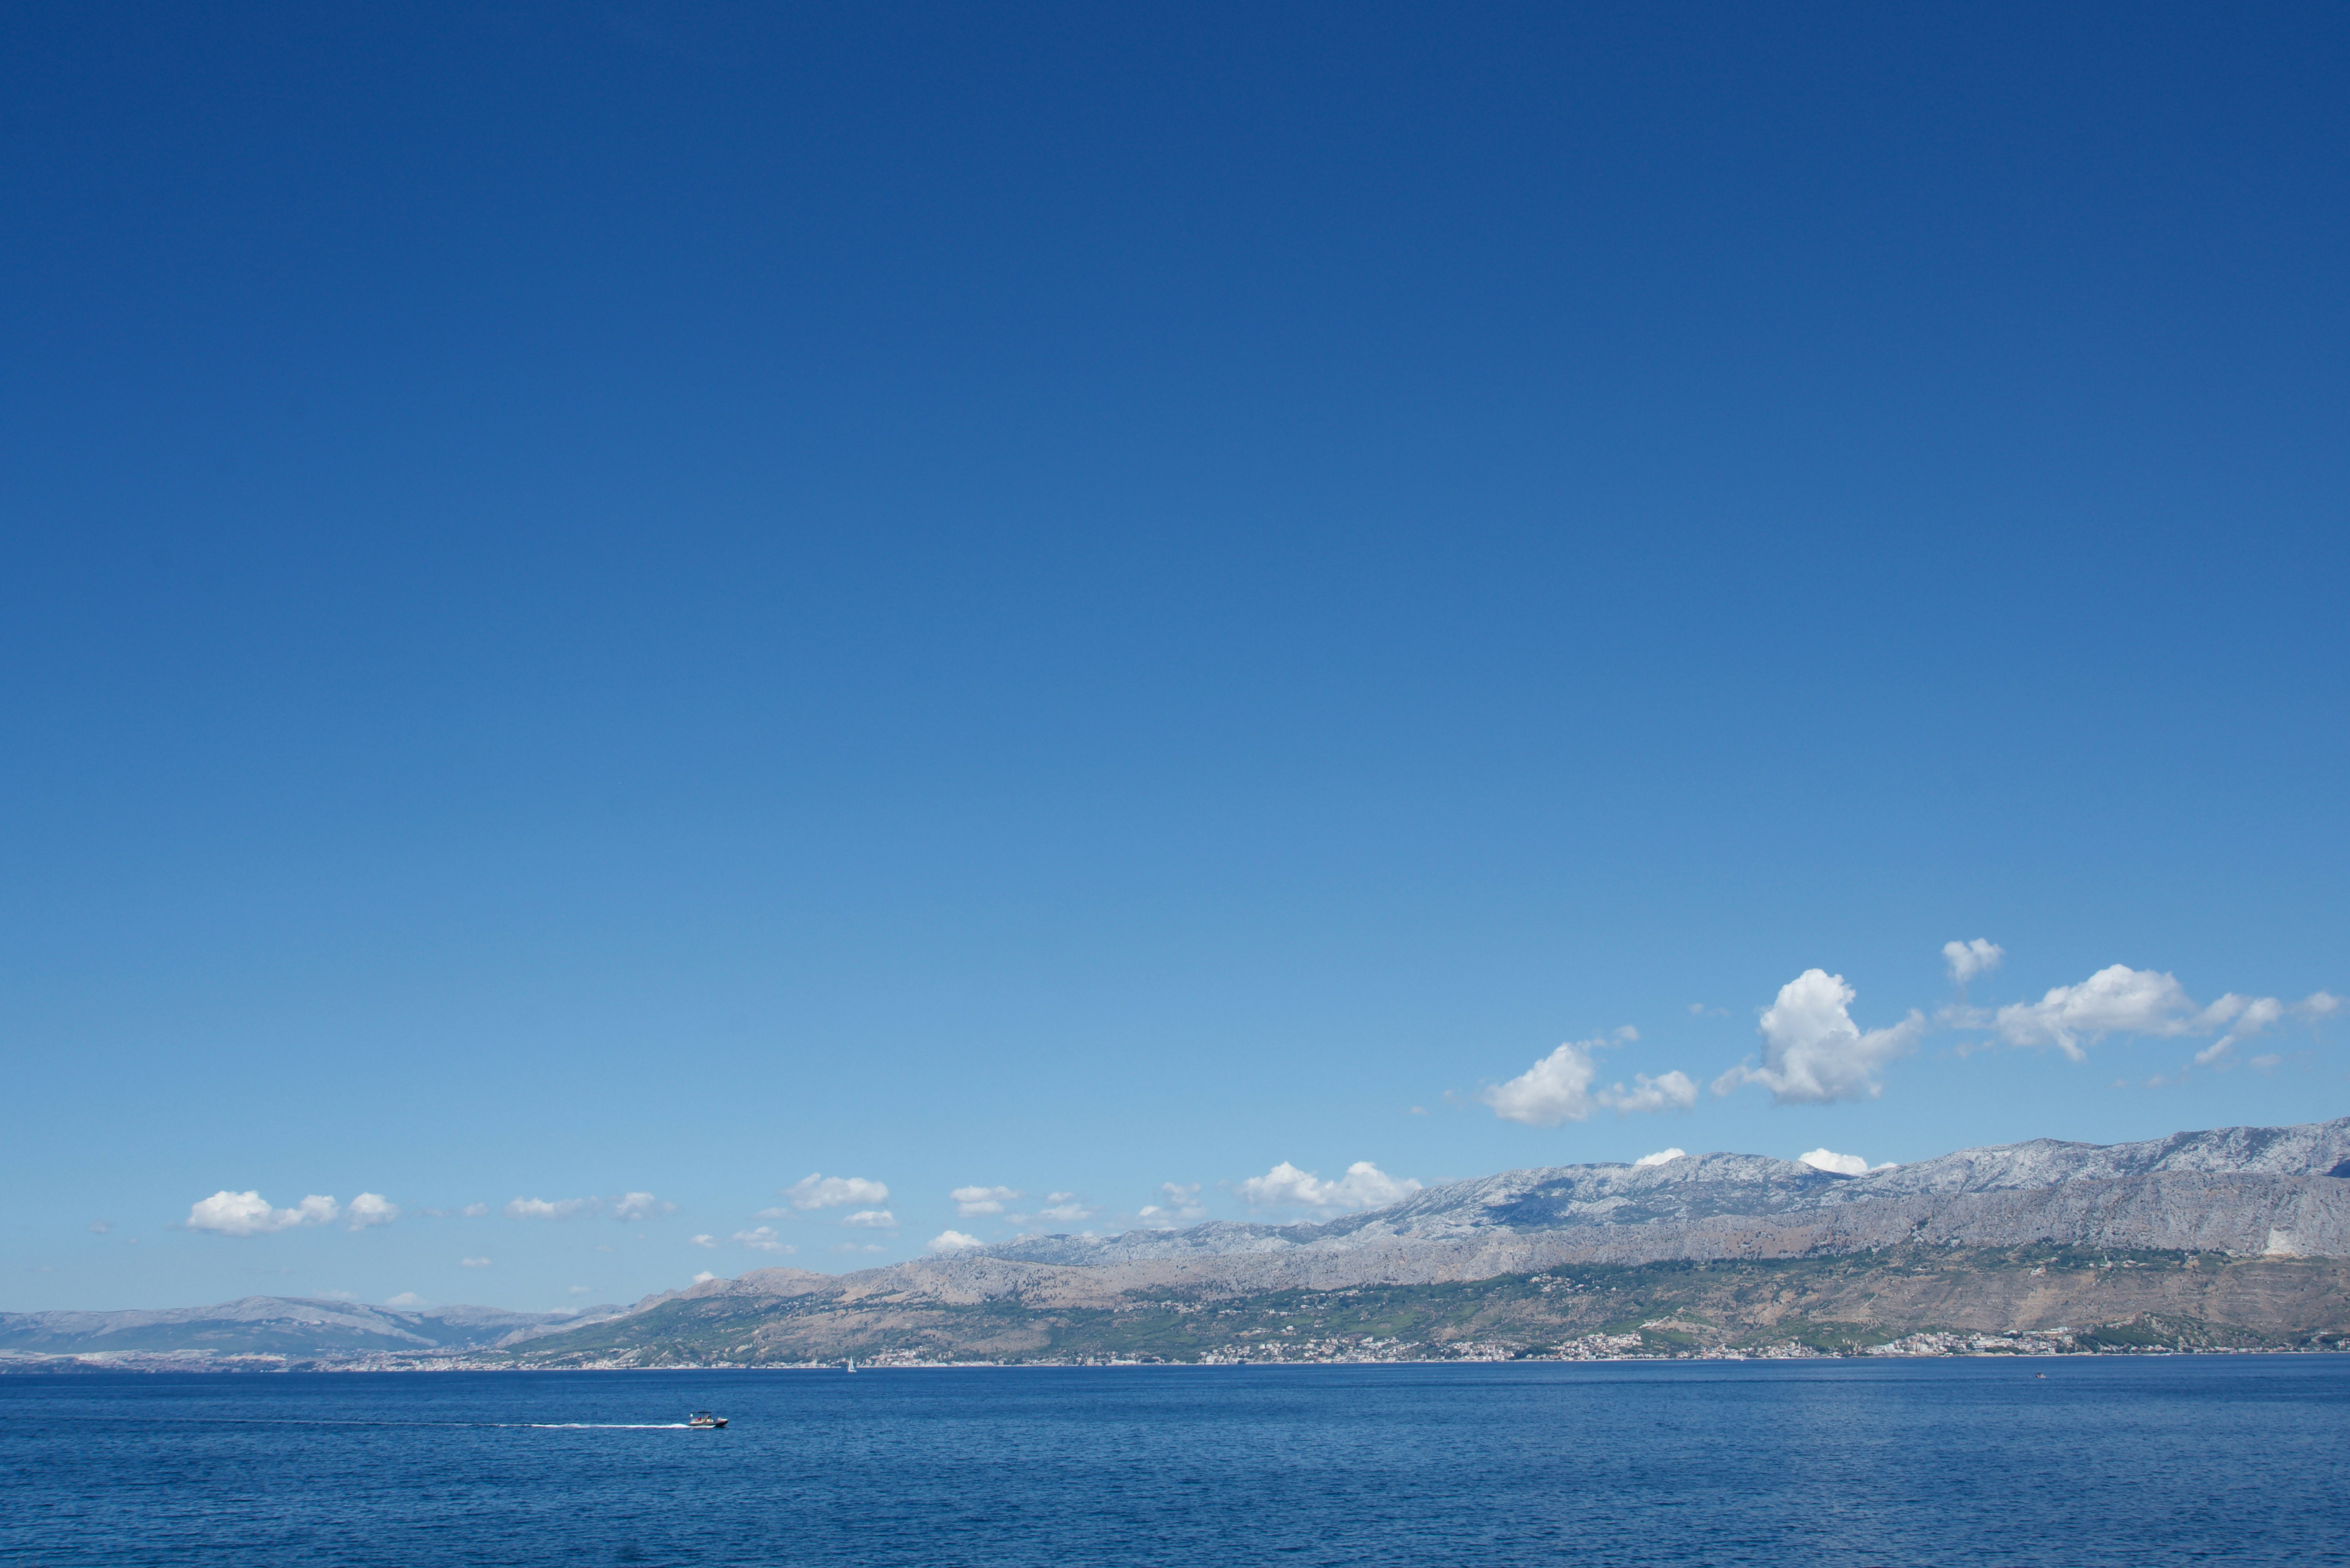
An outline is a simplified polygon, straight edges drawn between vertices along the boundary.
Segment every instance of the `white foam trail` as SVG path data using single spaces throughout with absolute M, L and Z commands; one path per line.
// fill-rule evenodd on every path
M 688 1429 L 688 1424 L 680 1422 L 665 1423 L 600 1423 L 568 1422 L 565 1423 L 525 1423 L 521 1425 L 533 1429 L 615 1429 L 636 1430 L 666 1429 Z

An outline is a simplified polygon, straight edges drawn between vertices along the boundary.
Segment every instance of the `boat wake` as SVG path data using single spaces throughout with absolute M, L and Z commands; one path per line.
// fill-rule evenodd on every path
M 691 1430 L 689 1422 L 630 1423 L 608 1422 L 525 1422 L 474 1420 L 406 1420 L 268 1417 L 244 1417 L 201 1415 L 172 1417 L 109 1417 L 109 1424 L 150 1426 L 227 1426 L 278 1428 L 432 1428 L 484 1430 L 504 1429 L 589 1430 Z
M 610 1429 L 628 1430 L 689 1429 L 689 1422 L 636 1423 L 544 1422 L 514 1424 L 535 1429 Z

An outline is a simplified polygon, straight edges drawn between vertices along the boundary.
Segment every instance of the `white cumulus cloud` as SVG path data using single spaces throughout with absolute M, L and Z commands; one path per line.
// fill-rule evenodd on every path
M 504 1214 L 512 1219 L 566 1220 L 593 1210 L 598 1203 L 594 1198 L 581 1198 L 555 1200 L 517 1197 L 504 1205 Z
M 1843 1154 L 1822 1147 L 1799 1155 L 1798 1162 L 1822 1171 L 1849 1176 L 1864 1175 L 1871 1168 L 1864 1157 Z
M 894 1228 L 898 1222 L 893 1213 L 886 1210 L 869 1210 L 850 1213 L 841 1220 L 842 1225 L 883 1229 Z
M 1760 1022 L 1764 1045 L 1761 1067 L 1741 1064 L 1714 1081 L 1714 1093 L 1724 1096 L 1745 1083 L 1765 1086 L 1778 1104 L 1821 1104 L 1872 1098 L 1882 1093 L 1877 1075 L 1887 1063 L 1915 1049 L 1927 1023 L 1915 1009 L 1898 1025 L 1863 1032 L 1853 1021 L 1848 1011 L 1857 993 L 1842 978 L 1814 968 L 1784 985 Z
M 773 1227 L 762 1225 L 754 1228 L 735 1232 L 731 1239 L 750 1249 L 780 1254 L 794 1253 L 797 1248 L 783 1241 Z
M 677 1204 L 659 1199 L 650 1192 L 628 1192 L 611 1204 L 610 1214 L 615 1220 L 627 1221 L 645 1220 L 675 1210 Z
M 348 1228 L 354 1231 L 375 1226 L 390 1223 L 398 1218 L 401 1211 L 399 1206 L 390 1202 L 381 1195 L 364 1191 L 357 1196 L 344 1210 Z
M 1003 1213 L 1007 1202 L 1024 1196 L 1021 1191 L 1007 1187 L 973 1185 L 953 1189 L 949 1196 L 957 1203 L 959 1218 L 973 1218 Z
M 1293 1207 L 1335 1211 L 1349 1211 L 1391 1205 L 1421 1189 L 1417 1179 L 1397 1179 L 1382 1172 L 1369 1160 L 1351 1164 L 1344 1179 L 1326 1182 L 1284 1160 L 1263 1176 L 1245 1179 L 1234 1189 L 1253 1208 Z
M 293 1208 L 274 1208 L 254 1189 L 239 1193 L 224 1189 L 192 1205 L 186 1228 L 233 1236 L 250 1236 L 276 1232 L 306 1225 L 331 1224 L 341 1210 L 331 1196 L 309 1195 Z
M 707 1233 L 699 1233 L 689 1238 L 690 1244 L 705 1249 L 715 1249 L 719 1243 L 714 1236 Z
M 1500 1117 L 1533 1126 L 1555 1126 L 1566 1120 L 1586 1120 L 1597 1106 L 1591 1090 L 1598 1072 L 1590 1052 L 1604 1042 L 1564 1043 L 1521 1075 L 1483 1090 L 1482 1097 Z
M 2012 1045 L 2058 1048 L 2073 1060 L 2084 1060 L 2088 1046 L 2112 1034 L 2133 1034 L 2168 1038 L 2218 1035 L 2196 1058 L 2198 1064 L 2210 1065 L 2225 1059 L 2238 1044 L 2261 1034 L 2286 1017 L 2314 1021 L 2340 1011 L 2344 1002 L 2323 990 L 2290 1005 L 2273 997 L 2248 997 L 2229 992 L 2206 1006 L 2199 1006 L 2172 974 L 2114 963 L 2077 984 L 2051 988 L 2038 1002 L 2009 1003 L 1989 1015 L 1988 1024 Z M 1979 1012 L 1964 1021 L 1980 1024 L 1985 1021 Z
M 876 1206 L 887 1203 L 890 1190 L 885 1183 L 862 1178 L 827 1177 L 813 1173 L 780 1192 L 795 1210 L 808 1210 L 860 1204 Z
M 1621 1114 L 1684 1110 L 1693 1107 L 1698 1098 L 1698 1085 L 1684 1073 L 1675 1069 L 1653 1079 L 1643 1074 L 1634 1075 L 1634 1087 L 1627 1092 L 1620 1083 L 1601 1094 L 1599 1101 Z
M 1679 1147 L 1669 1147 L 1639 1158 L 1633 1162 L 1635 1168 L 1659 1166 L 1669 1163 L 1674 1160 L 1688 1158 L 1687 1152 Z
M 1040 1218 L 1062 1223 L 1075 1223 L 1091 1217 L 1097 1210 L 1084 1203 L 1076 1193 L 1057 1191 L 1047 1194 L 1046 1204 L 1037 1211 Z
M 985 1245 L 979 1238 L 950 1229 L 941 1231 L 928 1243 L 929 1250 L 934 1252 L 950 1254 L 977 1249 Z
M 1654 1078 L 1643 1074 L 1634 1074 L 1634 1086 L 1628 1090 L 1621 1082 L 1596 1088 L 1599 1072 L 1593 1052 L 1638 1038 L 1636 1031 L 1627 1025 L 1612 1036 L 1563 1044 L 1519 1076 L 1484 1089 L 1480 1096 L 1502 1118 L 1543 1127 L 1586 1120 L 1597 1109 L 1614 1109 L 1618 1115 L 1690 1108 L 1696 1103 L 1697 1085 L 1677 1069 Z
M 1997 944 L 1981 938 L 1967 941 L 1954 940 L 1945 943 L 1941 950 L 1950 977 L 1955 984 L 1963 987 L 1975 978 L 1996 968 L 2005 956 L 2004 950 Z

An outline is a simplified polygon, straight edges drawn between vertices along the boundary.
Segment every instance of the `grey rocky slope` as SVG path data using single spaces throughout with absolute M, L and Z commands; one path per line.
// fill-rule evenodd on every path
M 1526 1169 L 1430 1189 L 1394 1207 L 1319 1223 L 1281 1226 L 1214 1222 L 1182 1230 L 1026 1238 L 961 1254 L 836 1277 L 769 1269 L 647 1299 L 638 1311 L 665 1301 L 733 1293 L 1104 1305 L 1137 1291 L 1169 1288 L 1228 1293 L 1473 1280 L 1577 1263 L 1637 1264 L 1675 1260 L 1752 1260 L 1826 1255 L 1916 1244 L 2007 1247 L 2034 1243 L 2272 1255 L 2350 1256 L 2350 1118 L 2282 1128 L 2226 1128 L 2111 1147 L 2043 1140 L 1972 1149 L 1853 1178 L 1755 1155 L 1706 1154 L 1648 1167 L 1605 1164 Z
M 153 1355 L 337 1356 L 385 1352 L 465 1351 L 498 1348 L 618 1315 L 622 1309 L 611 1306 L 563 1313 L 520 1313 L 476 1306 L 401 1309 L 340 1301 L 255 1296 L 211 1306 L 170 1310 L 0 1314 L 0 1351 L 43 1355 Z

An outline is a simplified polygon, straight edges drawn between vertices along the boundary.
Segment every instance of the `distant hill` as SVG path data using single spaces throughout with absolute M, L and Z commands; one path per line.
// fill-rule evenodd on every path
M 488 1350 L 619 1314 L 623 1309 L 611 1305 L 576 1312 L 532 1314 L 474 1306 L 399 1309 L 341 1301 L 255 1296 L 213 1306 L 146 1311 L 0 1314 L 0 1352 L 48 1356 L 129 1355 L 344 1357 L 374 1354 Z

